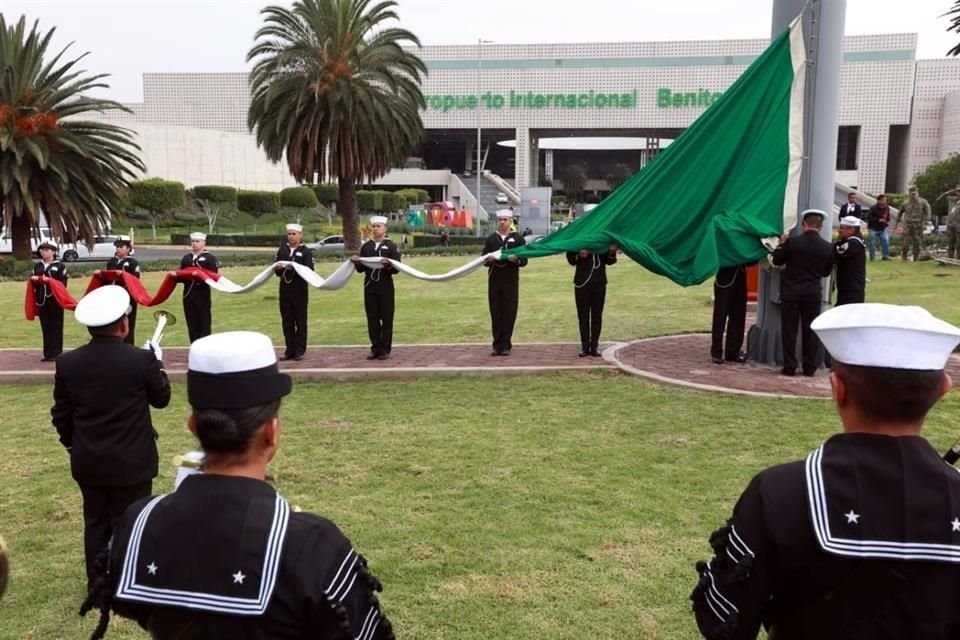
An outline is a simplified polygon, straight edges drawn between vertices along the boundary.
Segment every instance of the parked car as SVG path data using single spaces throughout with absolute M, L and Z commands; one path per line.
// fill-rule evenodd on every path
M 65 244 L 61 246 L 60 254 L 62 259 L 67 262 L 87 260 L 107 260 L 115 255 L 116 251 L 115 242 L 120 236 L 112 235 L 114 236 L 99 236 L 95 237 L 93 246 L 89 247 L 85 244 L 81 243 L 73 244 Z
M 508 203 L 508 199 L 507 195 L 503 192 L 498 192 L 496 196 L 496 203 L 500 204 L 504 204 Z
M 313 251 L 342 251 L 345 249 L 344 238 L 340 235 L 330 235 L 316 242 L 307 244 L 306 246 Z

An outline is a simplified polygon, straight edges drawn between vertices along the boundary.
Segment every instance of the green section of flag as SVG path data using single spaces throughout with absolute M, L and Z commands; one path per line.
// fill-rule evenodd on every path
M 719 267 L 755 261 L 766 253 L 759 239 L 782 233 L 783 212 L 789 160 L 788 128 L 790 123 L 791 91 L 794 77 L 788 30 L 779 37 L 690 127 L 649 164 L 587 215 L 533 244 L 504 253 L 525 257 L 535 257 L 585 249 L 598 253 L 606 252 L 611 242 L 616 242 L 624 253 L 648 269 L 684 286 L 700 283 L 713 276 Z

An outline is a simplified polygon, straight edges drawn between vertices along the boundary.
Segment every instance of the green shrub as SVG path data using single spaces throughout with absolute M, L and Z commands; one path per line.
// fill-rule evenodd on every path
M 275 192 L 261 191 L 239 191 L 237 195 L 237 206 L 240 211 L 248 213 L 258 218 L 268 213 L 274 213 L 278 211 L 280 206 L 279 194 Z
M 235 207 L 237 202 L 237 189 L 231 186 L 215 185 L 197 185 L 192 190 L 193 197 L 198 200 L 203 201 L 209 204 L 222 204 L 231 205 Z
M 356 193 L 356 202 L 358 210 L 363 213 L 379 212 L 382 208 L 382 191 L 358 190 Z
M 284 188 L 280 193 L 280 206 L 298 209 L 305 209 L 314 208 L 319 205 L 319 200 L 316 194 L 310 187 L 304 186 Z
M 383 211 L 393 213 L 399 212 L 405 210 L 407 206 L 407 201 L 405 197 L 396 192 L 384 192 L 383 197 Z
M 339 199 L 339 188 L 337 184 L 327 183 L 326 184 L 314 185 L 310 187 L 313 191 L 320 203 L 328 206 L 331 204 L 336 203 Z

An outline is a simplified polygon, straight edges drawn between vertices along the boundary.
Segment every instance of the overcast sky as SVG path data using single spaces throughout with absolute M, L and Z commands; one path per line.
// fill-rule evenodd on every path
M 29 20 L 39 19 L 42 29 L 57 28 L 54 44 L 59 48 L 73 41 L 73 53 L 91 52 L 82 65 L 91 72 L 109 73 L 111 89 L 102 95 L 124 102 L 142 101 L 142 72 L 207 72 L 248 70 L 244 59 L 261 20 L 258 10 L 269 4 L 291 4 L 287 1 L 229 0 L 1 0 L 0 9 L 9 23 L 26 14 Z M 675 40 L 702 40 L 769 37 L 772 0 L 587 0 L 581 3 L 562 0 L 398 0 L 402 25 L 416 34 L 424 45 L 474 43 L 480 37 L 502 43 L 604 42 Z M 940 58 L 960 39 L 960 35 L 946 32 L 948 19 L 940 16 L 952 6 L 953 0 L 847 0 L 846 34 L 919 33 L 917 58 Z

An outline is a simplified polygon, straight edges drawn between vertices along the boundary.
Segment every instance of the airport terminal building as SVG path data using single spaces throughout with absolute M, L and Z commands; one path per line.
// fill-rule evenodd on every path
M 626 164 L 635 171 L 694 121 L 769 44 L 765 39 L 743 40 L 624 43 L 428 46 L 420 52 L 430 72 L 424 84 L 426 140 L 412 155 L 420 158 L 414 171 L 395 171 L 379 184 L 410 184 L 418 181 L 439 184 L 436 171 L 454 177 L 477 172 L 477 130 L 481 132 L 479 165 L 513 187 L 535 186 L 560 176 L 566 163 L 586 165 L 591 187 L 603 192 L 603 178 L 613 164 Z M 960 59 L 916 60 L 917 34 L 846 36 L 841 82 L 841 101 L 837 159 L 838 182 L 872 193 L 904 190 L 914 174 L 960 150 Z M 111 114 L 109 119 L 137 130 L 149 175 L 195 184 L 230 184 L 243 188 L 278 188 L 294 184 L 284 168 L 268 163 L 245 126 L 249 96 L 245 73 L 145 73 L 143 103 L 127 105 L 133 114 Z M 441 195 L 469 205 L 473 179 L 450 180 Z M 614 144 L 569 144 L 572 138 L 632 139 Z

